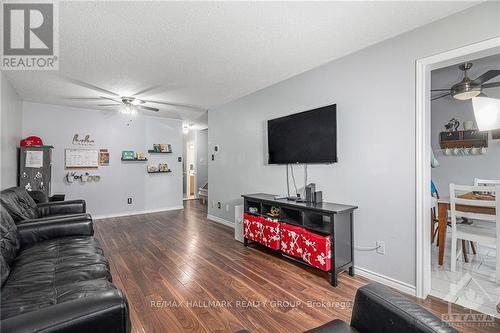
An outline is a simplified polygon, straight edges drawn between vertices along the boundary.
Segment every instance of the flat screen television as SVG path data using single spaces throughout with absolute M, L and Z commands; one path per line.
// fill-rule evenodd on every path
M 336 104 L 327 106 L 279 118 L 268 120 L 267 124 L 268 146 L 268 164 L 317 163 L 332 163 L 337 162 L 337 135 Z

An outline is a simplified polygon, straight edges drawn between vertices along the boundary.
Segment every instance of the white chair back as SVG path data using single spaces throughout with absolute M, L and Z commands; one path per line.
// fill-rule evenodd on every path
M 451 271 L 456 272 L 457 250 L 457 242 L 461 239 L 481 243 L 496 244 L 496 282 L 500 284 L 500 185 L 490 186 L 467 186 L 450 184 L 450 210 L 452 230 L 451 259 Z M 494 195 L 496 200 L 487 200 L 465 198 L 461 195 L 469 192 L 477 193 L 485 195 Z M 462 217 L 473 220 L 473 224 L 457 227 L 457 217 Z M 481 211 L 482 207 L 486 213 L 478 213 L 477 211 Z M 487 208 L 495 208 L 494 214 L 491 214 L 491 209 Z M 472 213 L 470 210 L 476 211 Z
M 491 186 L 500 185 L 500 180 L 486 179 L 475 178 L 474 181 L 474 186 Z
M 500 204 L 500 185 L 492 186 L 470 186 L 450 184 L 450 207 L 452 228 L 456 230 L 456 223 L 457 217 L 464 217 L 464 218 L 481 220 L 500 223 L 500 214 L 499 210 Z M 470 192 L 478 192 L 482 193 L 486 192 L 495 196 L 495 200 L 467 199 L 461 198 L 458 196 Z M 461 210 L 463 206 L 473 207 L 496 208 L 496 215 L 476 213 Z

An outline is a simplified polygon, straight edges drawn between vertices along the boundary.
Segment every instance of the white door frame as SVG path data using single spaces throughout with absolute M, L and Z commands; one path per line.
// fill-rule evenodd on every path
M 431 194 L 430 190 L 431 176 L 431 104 L 430 100 L 431 80 L 431 71 L 440 68 L 449 66 L 464 61 L 487 56 L 499 53 L 500 47 L 500 36 L 490 39 L 420 59 L 416 61 L 416 296 L 425 299 L 431 290 L 431 222 Z

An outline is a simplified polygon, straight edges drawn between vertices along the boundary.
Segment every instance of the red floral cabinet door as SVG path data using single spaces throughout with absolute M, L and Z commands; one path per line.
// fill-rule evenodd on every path
M 260 217 L 245 213 L 243 222 L 244 226 L 244 237 L 250 240 L 256 241 L 258 242 L 262 242 L 262 224 L 261 219 Z
M 305 229 L 302 235 L 303 245 L 303 250 L 302 259 L 306 262 L 313 266 L 318 268 L 324 271 L 329 271 L 331 268 L 331 249 L 330 236 L 325 236 L 314 233 Z
M 281 227 L 280 228 L 281 223 L 275 220 L 270 219 L 262 217 L 261 219 L 262 223 L 262 239 L 261 243 L 266 246 L 273 249 L 278 250 L 280 249 L 280 241 L 281 237 L 280 233 Z
M 303 250 L 302 239 L 303 228 L 296 226 L 290 225 L 282 222 L 281 229 L 281 251 L 289 255 L 297 257 L 302 257 Z

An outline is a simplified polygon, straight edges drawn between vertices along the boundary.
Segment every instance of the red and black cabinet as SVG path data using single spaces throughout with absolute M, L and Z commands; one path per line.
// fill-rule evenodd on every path
M 244 201 L 244 242 L 245 246 L 255 243 L 259 243 L 274 250 L 279 251 L 282 255 L 308 265 L 330 273 L 332 286 L 337 286 L 337 277 L 339 273 L 347 270 L 352 277 L 354 275 L 353 240 L 353 211 L 358 208 L 354 206 L 324 202 L 315 204 L 311 203 L 300 203 L 288 201 L 284 199 L 277 199 L 272 195 L 259 193 L 255 194 L 243 195 Z

